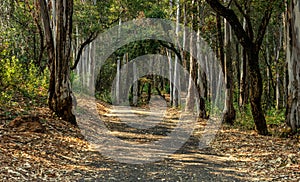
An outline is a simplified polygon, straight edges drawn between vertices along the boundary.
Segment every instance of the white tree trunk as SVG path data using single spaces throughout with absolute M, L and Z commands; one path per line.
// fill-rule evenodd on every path
M 94 93 L 95 87 L 95 72 L 94 74 L 95 66 L 95 44 L 96 43 L 92 42 L 90 44 L 90 63 L 89 78 L 90 78 L 89 81 L 89 93 L 92 94 Z
M 239 93 L 240 91 L 239 100 L 239 107 L 243 109 L 247 101 L 248 97 L 247 74 L 247 59 L 248 59 L 245 52 L 244 48 L 241 45 L 241 59 L 240 76 L 240 88 Z M 243 27 L 246 32 L 246 21 L 244 17 L 243 22 Z
M 115 94 L 116 94 L 115 97 L 116 95 L 115 100 L 116 98 L 115 103 L 118 104 L 119 104 L 120 100 L 120 58 L 118 58 L 117 61 L 117 69 L 116 80 L 116 84 L 115 89 L 116 87 Z
M 195 103 L 195 99 L 194 94 L 195 96 L 195 90 L 193 82 L 193 80 L 196 76 L 196 66 L 195 61 L 193 57 L 194 46 L 193 45 L 193 31 L 191 31 L 190 34 L 190 54 L 190 69 L 189 76 L 188 89 L 187 93 L 188 92 L 186 100 L 186 106 L 185 111 L 190 112 L 192 112 L 194 108 Z M 194 17 L 192 13 L 191 18 L 191 22 L 192 22 Z M 194 4 L 194 0 L 192 0 L 192 7 Z M 191 29 L 193 26 L 193 22 L 192 25 Z
M 138 102 L 138 82 L 137 71 L 136 62 L 133 62 L 133 72 L 134 80 L 136 80 L 135 84 L 134 82 L 133 85 L 133 105 L 137 106 Z
M 177 55 L 175 55 L 174 75 L 173 88 L 173 106 L 178 107 L 180 103 L 180 91 L 181 93 L 180 86 L 180 81 L 179 66 L 179 59 Z M 176 27 L 175 34 L 178 36 L 180 25 L 179 26 L 180 20 L 180 1 L 178 0 L 176 2 L 177 7 L 176 16 Z
M 117 60 L 117 69 L 115 87 L 115 104 L 119 104 L 120 102 L 120 68 L 121 64 L 120 57 L 118 57 Z M 118 40 L 119 38 L 120 40 L 121 30 L 122 21 L 120 17 L 119 22 L 118 36 Z
M 287 15 L 288 11 L 286 6 L 285 9 L 285 10 L 282 14 L 283 33 L 283 52 L 287 52 L 287 41 L 288 33 L 287 17 L 288 17 Z M 287 93 L 288 93 L 287 89 L 288 81 L 287 66 L 287 62 L 286 60 L 284 67 L 284 76 L 283 83 L 284 81 L 283 87 L 284 91 L 283 106 L 286 106 L 287 104 Z M 285 2 L 288 0 L 284 0 L 284 4 L 288 4 Z
M 282 25 L 280 22 L 279 33 L 279 38 L 277 44 L 275 43 L 276 47 L 275 45 L 274 47 L 275 51 L 275 59 L 274 63 L 275 61 L 276 73 L 276 109 L 279 110 L 280 108 L 280 83 L 279 66 L 279 60 L 280 52 L 282 44 Z M 275 42 L 275 40 L 273 41 Z
M 268 110 L 271 105 L 272 99 L 271 101 L 270 95 L 271 97 L 271 78 L 269 77 L 273 76 L 270 74 L 272 74 L 270 68 L 271 68 L 270 57 L 270 53 L 269 46 L 266 46 L 266 60 L 267 64 L 266 68 L 267 78 L 267 88 L 266 99 L 267 103 L 266 104 Z M 266 45 L 269 45 L 269 40 L 268 38 L 269 32 L 267 28 L 266 35 Z
M 169 81 L 170 97 L 170 104 L 172 107 L 173 103 L 173 78 L 172 80 L 173 76 L 173 68 L 172 57 L 171 52 L 167 49 L 166 48 L 167 58 L 168 56 L 169 70 Z

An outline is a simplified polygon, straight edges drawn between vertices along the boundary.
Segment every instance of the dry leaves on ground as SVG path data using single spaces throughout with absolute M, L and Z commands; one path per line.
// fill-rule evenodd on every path
M 200 140 L 193 140 L 200 135 L 192 136 L 182 148 L 172 155 L 163 160 L 146 164 L 132 164 L 120 163 L 102 155 L 100 151 L 93 150 L 90 145 L 81 134 L 79 129 L 61 120 L 55 116 L 46 108 L 40 106 L 38 107 L 33 107 L 31 112 L 35 115 L 39 117 L 39 121 L 44 129 L 30 132 L 24 130 L 18 131 L 8 127 L 10 119 L 2 119 L 0 127 L 0 180 L 5 181 L 123 181 L 300 181 L 300 145 L 299 138 L 282 138 L 267 136 L 259 136 L 253 131 L 242 131 L 226 126 L 222 127 L 210 147 L 201 150 L 197 149 L 197 142 Z M 97 108 L 102 115 L 110 111 L 109 106 L 100 103 Z M 118 123 L 118 119 L 106 116 L 106 122 L 110 120 L 116 123 L 110 126 L 125 126 Z M 177 118 L 176 113 L 173 109 L 167 114 L 167 118 Z M 133 139 L 148 141 L 142 137 L 147 137 L 147 133 L 140 134 Z M 125 133 L 129 136 L 138 135 L 127 128 L 123 128 Z M 161 134 L 153 132 L 152 135 L 156 135 Z M 125 137 L 124 140 L 129 139 Z

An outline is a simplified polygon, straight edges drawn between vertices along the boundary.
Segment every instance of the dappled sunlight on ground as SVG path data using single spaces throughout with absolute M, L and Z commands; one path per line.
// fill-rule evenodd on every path
M 194 131 L 184 144 L 172 153 L 167 153 L 166 149 L 151 144 L 168 137 L 178 123 L 179 114 L 176 109 L 170 108 L 165 112 L 162 120 L 154 127 L 150 128 L 138 129 L 129 126 L 122 122 L 119 117 L 110 112 L 112 107 L 104 103 L 99 102 L 95 105 L 87 104 L 84 108 L 96 106 L 99 115 L 88 117 L 89 124 L 83 125 L 88 133 L 97 134 L 99 138 L 95 138 L 95 142 L 91 143 L 87 140 L 86 133 L 54 116 L 47 108 L 40 107 L 34 108 L 35 114 L 39 116 L 45 130 L 41 133 L 33 132 L 18 132 L 7 127 L 8 120 L 0 124 L 0 178 L 7 181 L 34 181 L 38 180 L 73 181 L 77 180 L 86 181 L 194 181 L 300 181 L 300 144 L 297 138 L 291 139 L 257 135 L 254 131 L 242 131 L 227 126 L 223 126 L 210 146 L 199 149 L 199 139 L 206 125 L 206 120 L 199 120 L 197 126 Z M 107 132 L 124 143 L 114 143 L 114 145 L 107 145 L 107 143 L 115 141 L 110 138 L 105 138 L 107 133 L 97 127 L 97 119 L 101 119 L 105 124 Z M 139 116 L 152 114 L 145 108 L 137 108 Z M 138 163 L 142 159 L 152 161 L 148 163 Z M 88 111 L 82 108 L 81 112 L 89 115 Z M 104 151 L 115 154 L 114 158 Z M 132 163 L 117 162 L 118 160 L 127 161 Z M 158 155 L 162 156 L 161 160 L 156 160 Z M 172 149 L 172 142 L 170 142 L 170 149 Z M 132 115 L 127 115 L 129 119 Z M 107 150 L 107 146 L 112 147 Z

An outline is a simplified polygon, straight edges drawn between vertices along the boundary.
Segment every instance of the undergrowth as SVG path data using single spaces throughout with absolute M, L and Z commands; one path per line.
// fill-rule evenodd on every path
M 236 119 L 234 125 L 234 127 L 236 127 L 243 130 L 255 130 L 255 124 L 252 115 L 251 108 L 250 104 L 248 104 L 243 108 L 245 109 L 236 109 Z M 285 118 L 285 109 L 277 110 L 274 108 L 272 108 L 266 111 L 265 112 L 265 117 L 268 128 L 281 127 L 283 124 L 284 126 Z
M 34 65 L 32 61 L 28 63 L 20 61 L 20 60 L 13 56 L 14 57 L 4 59 L 0 59 L 0 105 L 3 111 L 5 108 L 14 107 L 21 103 L 24 103 L 25 109 L 33 105 L 45 104 L 47 96 L 48 84 L 49 76 L 47 68 L 42 74 L 38 67 Z

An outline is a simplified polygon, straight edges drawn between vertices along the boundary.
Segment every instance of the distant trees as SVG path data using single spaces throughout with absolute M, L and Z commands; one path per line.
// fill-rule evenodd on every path
M 213 94 L 209 88 L 216 85 L 208 70 L 200 69 L 207 67 L 214 68 L 209 61 L 210 57 L 202 48 L 203 38 L 215 51 L 222 66 L 226 85 L 223 119 L 227 123 L 234 123 L 235 118 L 248 112 L 249 104 L 258 134 L 268 134 L 267 126 L 270 112 L 282 113 L 286 110 L 286 123 L 295 131 L 300 127 L 299 116 L 299 48 L 299 0 L 242 1 L 238 0 L 208 0 L 204 1 L 196 0 L 191 1 L 167 0 L 160 1 L 152 0 L 142 3 L 136 0 L 104 1 L 86 0 L 56 1 L 52 0 L 20 1 L 3 0 L 0 4 L 0 58 L 3 64 L 0 65 L 1 75 L 5 73 L 5 64 L 9 64 L 13 59 L 18 60 L 18 64 L 27 68 L 28 63 L 32 63 L 38 67 L 41 73 L 45 70 L 50 72 L 49 97 L 49 107 L 61 117 L 76 125 L 75 118 L 71 111 L 71 97 L 72 91 L 70 77 L 77 79 L 79 74 L 81 86 L 93 90 L 93 85 L 96 81 L 96 91 L 107 96 L 110 92 L 109 87 L 118 69 L 136 57 L 146 54 L 164 54 L 168 57 L 170 81 L 153 75 L 147 75 L 135 83 L 130 91 L 132 102 L 136 106 L 140 101 L 141 95 L 147 93 L 148 101 L 152 93 L 170 96 L 170 106 L 184 106 L 180 93 L 187 93 L 186 110 L 193 109 L 195 103 L 199 104 L 201 118 L 209 115 L 210 109 L 205 107 L 213 98 Z M 92 42 L 101 31 L 117 24 L 121 18 L 124 22 L 137 18 L 166 18 L 177 23 L 176 32 L 180 38 L 177 45 L 155 40 L 145 40 L 128 44 L 116 51 L 105 63 L 100 71 L 102 78 L 92 79 L 96 73 L 92 72 L 97 60 L 95 50 L 97 42 Z M 183 75 L 179 75 L 178 68 L 175 63 L 181 64 L 192 76 L 188 83 L 182 80 L 188 79 Z M 198 35 L 188 35 L 185 29 L 180 30 L 179 23 L 196 31 Z M 191 47 L 190 37 L 197 41 L 196 49 L 184 51 L 186 47 Z M 7 88 L 8 84 L 2 75 L 0 81 L 0 87 Z M 200 101 L 195 101 L 192 94 L 196 92 L 201 93 Z M 126 93 L 120 85 L 118 90 L 120 95 Z M 140 70 L 137 66 L 133 65 L 135 73 Z M 196 84 L 196 88 L 191 87 L 192 80 Z M 73 77 L 71 70 L 78 75 Z

